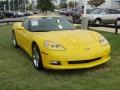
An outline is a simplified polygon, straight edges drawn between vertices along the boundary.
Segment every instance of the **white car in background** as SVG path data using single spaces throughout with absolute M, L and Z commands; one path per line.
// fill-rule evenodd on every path
M 89 14 L 88 14 L 82 17 L 88 17 L 89 19 L 89 23 L 102 24 L 113 24 L 120 25 L 120 11 L 116 9 L 107 9 L 100 8 L 96 9 Z

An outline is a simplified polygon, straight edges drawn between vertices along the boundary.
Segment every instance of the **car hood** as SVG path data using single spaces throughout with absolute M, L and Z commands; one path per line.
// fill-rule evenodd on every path
M 62 44 L 70 45 L 73 44 L 86 44 L 95 43 L 96 41 L 95 37 L 91 34 L 91 31 L 85 30 L 65 30 L 63 31 L 57 31 L 43 32 L 36 32 L 33 34 L 39 37 L 37 38 L 44 38 L 44 40 L 46 40 L 56 42 Z

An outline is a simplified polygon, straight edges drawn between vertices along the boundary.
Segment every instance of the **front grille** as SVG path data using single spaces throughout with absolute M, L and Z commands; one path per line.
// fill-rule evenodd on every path
M 99 60 L 102 58 L 100 57 L 98 58 L 86 60 L 73 61 L 68 61 L 68 64 L 79 64 L 88 63 Z

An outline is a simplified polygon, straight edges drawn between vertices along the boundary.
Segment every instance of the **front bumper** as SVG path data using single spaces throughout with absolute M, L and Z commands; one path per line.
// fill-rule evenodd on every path
M 42 54 L 43 66 L 48 69 L 54 69 L 58 70 L 67 69 L 73 69 L 88 68 L 93 67 L 104 63 L 108 61 L 109 61 L 110 57 L 109 55 L 110 51 L 110 49 L 108 49 L 102 52 L 94 53 L 90 54 L 90 56 L 86 56 L 85 58 L 78 55 L 74 56 L 69 55 L 65 56 L 67 55 L 57 55 L 53 54 L 55 55 L 49 54 L 48 55 L 43 53 Z M 52 61 L 58 61 L 62 64 L 58 65 L 53 65 L 49 63 Z
M 61 70 L 64 69 L 74 69 L 87 68 L 93 67 L 104 63 L 108 61 L 109 61 L 110 57 L 109 55 L 109 57 L 95 61 L 90 63 L 76 64 L 69 64 L 66 62 L 62 62 L 61 61 L 62 65 L 48 65 L 50 64 L 45 65 L 45 68 L 52 69 L 60 70 L 61 68 Z

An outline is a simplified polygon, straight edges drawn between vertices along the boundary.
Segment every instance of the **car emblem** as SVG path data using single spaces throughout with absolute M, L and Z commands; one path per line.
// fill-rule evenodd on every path
M 85 50 L 90 50 L 90 48 L 85 48 Z

